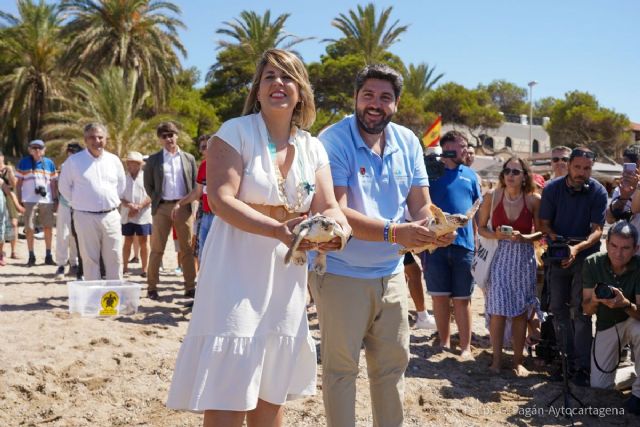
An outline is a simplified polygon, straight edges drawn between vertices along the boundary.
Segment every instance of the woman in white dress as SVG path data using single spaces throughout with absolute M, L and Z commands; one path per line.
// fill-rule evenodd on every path
M 282 421 L 282 406 L 286 400 L 315 393 L 316 367 L 315 345 L 309 334 L 305 307 L 307 278 L 306 266 L 284 265 L 284 256 L 292 240 L 291 230 L 308 213 L 318 212 L 336 219 L 349 235 L 351 230 L 335 199 L 327 154 L 320 142 L 302 129 L 308 128 L 316 117 L 313 95 L 305 67 L 295 55 L 284 50 L 272 49 L 265 52 L 258 66 L 242 117 L 225 122 L 211 140 L 207 155 L 207 187 L 210 204 L 216 215 L 204 247 L 192 319 L 178 356 L 167 404 L 169 408 L 204 411 L 204 426 L 241 426 L 246 416 L 248 426 L 280 426 Z M 342 243 L 337 238 L 321 246 L 323 250 L 339 250 Z M 302 242 L 302 250 L 314 249 L 309 242 Z

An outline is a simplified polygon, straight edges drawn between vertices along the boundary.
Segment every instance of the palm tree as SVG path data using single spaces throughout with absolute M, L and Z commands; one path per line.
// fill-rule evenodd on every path
M 61 95 L 64 85 L 64 80 L 59 61 L 65 47 L 60 36 L 62 17 L 59 7 L 41 0 L 37 4 L 31 0 L 17 0 L 18 17 L 0 11 L 0 49 L 2 56 L 0 83 L 0 135 L 2 140 L 10 141 L 13 145 L 4 147 L 6 151 L 19 155 L 24 151 L 27 141 L 34 139 L 39 135 L 44 115 L 50 110 L 52 97 Z
M 373 2 L 364 7 L 357 5 L 357 12 L 353 10 L 349 10 L 348 15 L 341 14 L 333 20 L 331 25 L 337 28 L 343 33 L 347 43 L 352 51 L 363 55 L 364 59 L 367 64 L 383 61 L 391 45 L 399 41 L 399 36 L 408 30 L 408 26 L 400 26 L 397 19 L 391 26 L 387 28 L 388 21 L 392 10 L 391 6 L 383 10 L 377 19 Z M 336 42 L 338 40 L 326 40 Z
M 430 68 L 428 64 L 422 63 L 416 66 L 410 63 L 409 67 L 403 70 L 404 84 L 404 92 L 412 94 L 417 100 L 423 100 L 426 95 L 444 75 L 444 72 L 434 76 L 435 67 Z
M 238 63 L 233 65 L 241 67 L 245 64 L 253 68 L 266 50 L 272 48 L 290 49 L 297 44 L 313 38 L 311 37 L 301 38 L 285 32 L 285 24 L 290 15 L 287 13 L 277 16 L 272 23 L 270 9 L 261 16 L 255 12 L 245 10 L 240 13 L 240 17 L 223 23 L 227 27 L 218 29 L 216 33 L 230 37 L 234 41 L 219 40 L 218 47 L 227 51 Z M 211 80 L 214 76 L 214 72 L 225 64 L 220 61 L 211 67 L 207 76 L 207 80 Z
M 55 147 L 71 139 L 83 140 L 83 126 L 90 122 L 98 122 L 104 124 L 108 131 L 108 150 L 121 157 L 131 150 L 144 150 L 145 146 L 155 143 L 149 123 L 139 118 L 138 114 L 150 92 L 144 92 L 140 95 L 137 94 L 137 73 L 130 73 L 127 77 L 121 67 L 108 67 L 97 77 L 87 73 L 81 78 L 76 78 L 72 83 L 73 98 L 61 99 L 61 102 L 66 109 L 48 115 L 44 131 L 55 151 Z
M 186 57 L 186 51 L 179 38 L 177 29 L 186 27 L 178 18 L 171 16 L 181 14 L 179 7 L 170 2 L 151 0 L 64 0 L 61 8 L 71 15 L 72 19 L 65 28 L 65 34 L 71 36 L 71 42 L 64 59 L 65 63 L 74 74 L 89 70 L 99 70 L 111 66 L 118 66 L 124 70 L 125 76 L 135 73 L 141 77 L 138 81 L 138 95 L 149 89 L 153 95 L 156 106 L 162 105 L 166 99 L 180 65 L 177 52 Z

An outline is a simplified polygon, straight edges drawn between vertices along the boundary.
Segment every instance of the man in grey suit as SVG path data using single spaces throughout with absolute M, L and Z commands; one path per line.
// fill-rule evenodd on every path
M 193 223 L 192 207 L 190 203 L 181 205 L 179 201 L 195 187 L 197 169 L 195 160 L 192 155 L 181 150 L 178 145 L 178 128 L 173 122 L 163 122 L 157 128 L 156 132 L 163 149 L 149 157 L 146 163 L 144 171 L 144 186 L 152 201 L 152 215 L 153 231 L 151 237 L 151 251 L 149 260 L 147 280 L 147 297 L 154 300 L 158 299 L 157 285 L 159 281 L 159 270 L 167 240 L 173 226 L 175 227 L 180 249 L 179 255 L 185 282 L 185 296 L 191 298 L 195 297 L 195 280 L 196 276 L 195 263 L 191 242 Z

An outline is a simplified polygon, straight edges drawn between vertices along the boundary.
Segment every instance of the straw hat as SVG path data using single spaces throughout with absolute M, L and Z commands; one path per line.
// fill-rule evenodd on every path
M 132 161 L 140 163 L 142 163 L 144 162 L 142 154 L 136 151 L 131 151 L 133 152 L 129 152 L 127 156 L 126 161 Z

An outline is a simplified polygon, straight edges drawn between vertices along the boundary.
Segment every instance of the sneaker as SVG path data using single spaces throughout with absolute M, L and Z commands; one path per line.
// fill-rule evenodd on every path
M 155 290 L 149 290 L 147 293 L 147 298 L 151 299 L 152 300 L 156 300 L 156 302 L 159 298 L 158 292 Z
M 195 296 L 195 289 L 185 290 L 184 296 L 187 298 L 194 298 Z
M 55 274 L 55 279 L 58 280 L 63 280 L 65 275 L 65 267 L 63 266 L 58 266 L 58 267 Z
M 56 265 L 56 264 L 53 259 L 51 255 L 47 255 L 45 258 L 45 265 Z
M 428 313 L 427 313 L 425 317 L 421 319 L 420 317 L 417 318 L 414 326 L 416 330 L 417 329 L 426 329 L 435 330 L 436 328 L 436 324 L 434 316 L 433 316 Z
M 70 276 L 77 276 L 78 270 L 78 266 L 76 265 L 71 265 L 69 268 L 68 273 L 66 273 Z
M 26 265 L 27 267 L 31 267 L 36 265 L 36 260 L 35 256 L 29 256 L 28 261 Z
M 142 278 L 146 278 L 147 277 L 147 273 L 145 272 L 141 272 L 140 275 Z
M 624 404 L 624 406 L 625 410 L 636 415 L 640 415 L 640 398 L 632 394 L 629 399 L 628 398 Z

